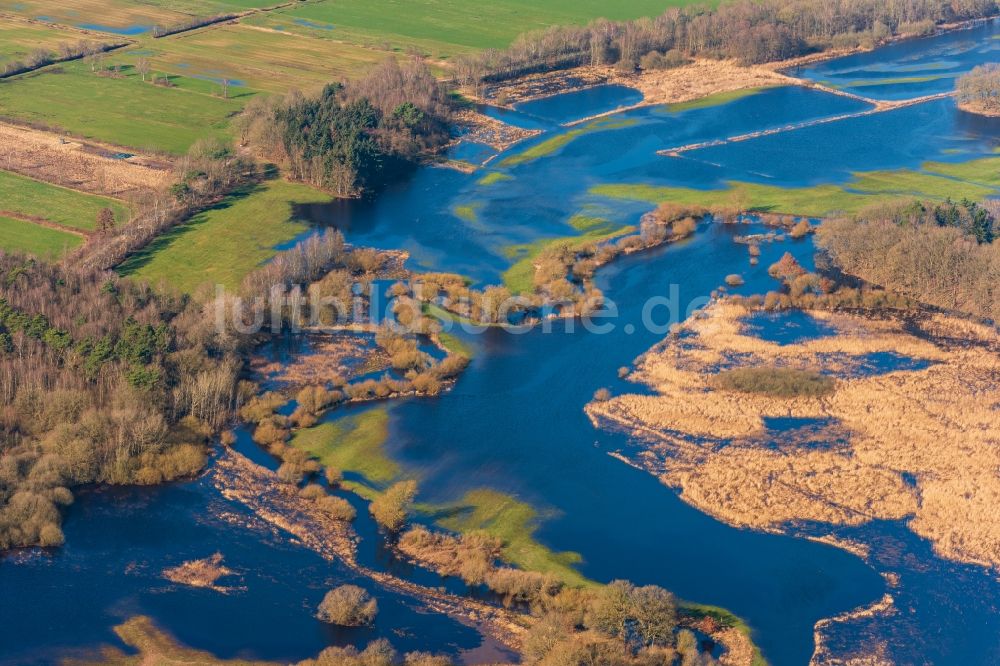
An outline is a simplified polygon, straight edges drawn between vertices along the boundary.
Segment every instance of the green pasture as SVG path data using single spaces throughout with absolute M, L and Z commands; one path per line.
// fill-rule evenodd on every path
M 120 224 L 128 221 L 129 213 L 127 206 L 121 202 L 113 199 L 81 192 L 35 180 L 13 173 L 0 170 L 0 215 L 13 215 L 17 217 L 40 218 L 66 226 L 84 230 L 95 230 L 98 213 L 104 208 L 110 208 L 115 214 L 116 222 Z
M 128 259 L 118 270 L 123 274 L 145 280 L 154 285 L 164 283 L 189 294 L 202 284 L 222 285 L 229 290 L 237 290 L 246 274 L 276 254 L 275 246 L 292 240 L 309 227 L 305 223 L 293 219 L 293 204 L 322 203 L 331 200 L 328 195 L 305 185 L 276 180 L 249 187 L 228 197 L 217 205 L 196 215 L 156 239 L 141 252 Z
M 41 226 L 32 222 L 8 217 L 0 215 L 0 250 L 17 251 L 29 253 L 44 259 L 56 259 L 66 251 L 75 247 L 84 241 L 82 237 L 68 232 Z

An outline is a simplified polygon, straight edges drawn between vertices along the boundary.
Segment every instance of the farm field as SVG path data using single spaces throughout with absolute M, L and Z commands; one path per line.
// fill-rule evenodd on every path
M 227 136 L 230 116 L 238 111 L 251 93 L 235 91 L 229 100 L 217 95 L 218 87 L 216 83 L 173 76 L 175 88 L 143 83 L 132 67 L 124 67 L 120 78 L 105 77 L 94 74 L 86 63 L 76 60 L 9 80 L 0 87 L 0 114 L 18 121 L 40 124 L 67 131 L 83 137 L 151 151 L 178 154 L 184 153 L 198 138 Z M 121 53 L 108 55 L 105 64 L 109 67 L 126 62 Z
M 225 77 L 234 85 L 267 92 L 283 94 L 294 88 L 305 90 L 319 87 L 331 81 L 357 77 L 390 55 L 382 51 L 325 39 L 317 39 L 259 29 L 249 25 L 230 23 L 150 41 L 134 53 L 151 58 L 154 69 L 186 77 L 200 78 L 213 82 Z M 131 64 L 136 59 L 127 53 L 123 54 Z
M 119 268 L 121 273 L 145 280 L 154 285 L 164 283 L 179 290 L 190 293 L 203 283 L 220 284 L 231 290 L 237 288 L 246 274 L 276 253 L 275 246 L 290 241 L 307 228 L 305 223 L 293 220 L 292 204 L 329 202 L 329 196 L 308 186 L 275 180 L 252 186 L 248 190 L 227 197 L 223 202 L 197 215 L 152 242 L 142 253 L 135 255 Z
M 56 26 L 0 15 L 0 73 L 6 62 L 21 59 L 35 51 L 42 49 L 55 54 L 60 44 L 67 43 L 75 44 L 81 41 L 112 41 L 103 36 L 83 31 Z
M 524 0 L 500 0 L 472 5 L 461 0 L 389 0 L 377 3 L 364 0 L 326 1 L 304 4 L 253 17 L 250 21 L 302 34 L 325 34 L 332 38 L 364 43 L 387 44 L 394 48 L 418 47 L 436 57 L 446 57 L 479 49 L 505 47 L 521 33 L 554 25 L 579 24 L 601 17 L 617 20 L 659 15 L 668 7 L 692 4 L 691 0 L 636 0 L 626 3 L 610 3 L 593 0 L 557 0 L 541 3 Z
M 97 215 L 102 208 L 110 208 L 114 211 L 116 220 L 120 224 L 128 220 L 129 212 L 127 206 L 120 201 L 80 192 L 35 180 L 5 171 L 0 171 L 0 215 L 14 215 L 18 217 L 41 218 L 61 225 L 86 231 L 95 229 Z
M 56 259 L 65 251 L 73 248 L 80 244 L 83 240 L 82 236 L 46 227 L 27 221 L 0 215 L 0 250 L 28 252 L 44 259 Z

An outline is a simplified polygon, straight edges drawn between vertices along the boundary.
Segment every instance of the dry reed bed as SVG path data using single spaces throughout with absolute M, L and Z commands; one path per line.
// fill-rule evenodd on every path
M 138 155 L 125 159 L 114 159 L 106 155 L 118 152 L 116 148 L 65 138 L 55 133 L 0 122 L 0 169 L 16 172 L 36 179 L 79 190 L 119 198 L 139 190 L 162 190 L 172 181 L 171 165 L 166 161 Z
M 773 70 L 765 66 L 742 66 L 733 61 L 699 58 L 686 65 L 672 69 L 644 71 L 636 74 L 619 74 L 611 71 L 609 81 L 637 88 L 644 96 L 644 105 L 670 104 L 691 101 L 722 93 L 748 89 L 790 85 L 802 85 L 802 81 Z
M 474 110 L 464 109 L 456 114 L 456 120 L 457 124 L 466 128 L 468 132 L 461 137 L 461 139 L 487 145 L 498 151 L 503 151 L 515 144 L 527 138 L 540 134 L 542 130 L 531 130 L 514 126 L 501 121 Z
M 723 300 L 684 324 L 688 335 L 668 339 L 640 358 L 635 378 L 657 389 L 657 396 L 625 395 L 587 406 L 591 419 L 623 428 L 646 440 L 646 446 L 629 461 L 658 475 L 665 484 L 679 489 L 684 500 L 729 524 L 778 531 L 791 524 L 812 521 L 834 525 L 857 525 L 878 519 L 906 519 L 911 531 L 931 541 L 938 556 L 1000 569 L 1000 442 L 1000 353 L 1000 339 L 996 330 L 941 315 L 904 322 L 816 312 L 838 330 L 838 335 L 782 346 L 743 333 L 741 319 L 747 311 Z M 717 367 L 782 367 L 832 371 L 839 378 L 836 390 L 826 397 L 788 399 L 713 389 L 710 377 Z M 851 359 L 873 352 L 893 352 L 932 362 L 926 369 L 895 371 L 876 376 L 850 376 Z M 818 438 L 832 444 L 816 447 L 817 432 L 767 433 L 764 417 L 830 419 Z

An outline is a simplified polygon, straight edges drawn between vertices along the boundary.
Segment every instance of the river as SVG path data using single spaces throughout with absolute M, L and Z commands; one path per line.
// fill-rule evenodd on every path
M 774 288 L 765 268 L 789 250 L 807 265 L 813 252 L 809 239 L 762 245 L 760 265 L 748 266 L 746 248 L 733 242 L 732 235 L 761 229 L 704 224 L 691 240 L 621 259 L 598 272 L 599 286 L 618 308 L 610 330 L 598 333 L 561 322 L 548 331 L 463 335 L 476 356 L 453 390 L 435 399 L 408 399 L 389 404 L 388 454 L 421 483 L 422 501 L 452 503 L 469 490 L 487 488 L 511 494 L 540 512 L 537 539 L 553 550 L 580 553 L 579 572 L 599 582 L 621 578 L 662 585 L 687 600 L 721 605 L 746 619 L 769 662 L 782 666 L 808 663 L 816 621 L 877 601 L 887 588 L 881 573 L 898 574 L 897 615 L 880 622 L 834 626 L 831 641 L 846 646 L 869 640 L 900 663 L 987 664 L 1000 662 L 1000 584 L 983 569 L 944 562 L 898 525 L 868 525 L 866 539 L 883 544 L 868 562 L 834 547 L 799 538 L 731 528 L 691 508 L 656 479 L 608 455 L 629 445 L 626 437 L 594 429 L 581 410 L 597 388 L 638 390 L 618 379 L 618 371 L 664 336 L 643 324 L 645 304 L 658 295 L 682 318 L 734 272 L 744 276 L 743 294 Z M 683 158 L 658 157 L 657 150 L 863 110 L 867 103 L 803 87 L 769 89 L 725 104 L 690 109 L 640 108 L 570 129 L 560 124 L 635 102 L 632 91 L 605 91 L 532 103 L 507 116 L 546 131 L 471 174 L 427 166 L 374 201 L 341 203 L 299 211 L 319 225 L 336 224 L 352 243 L 410 251 L 410 268 L 453 271 L 490 284 L 534 243 L 580 233 L 580 217 L 598 219 L 601 231 L 635 223 L 651 204 L 602 196 L 595 186 L 644 184 L 710 190 L 734 181 L 785 188 L 850 185 L 857 172 L 906 169 L 920 171 L 927 161 L 958 162 L 994 155 L 999 124 L 961 113 L 949 99 L 685 153 Z M 443 651 L 475 664 L 503 654 L 475 631 L 328 563 L 222 498 L 206 476 L 193 481 L 159 488 L 83 490 L 65 520 L 66 546 L 54 552 L 24 551 L 0 560 L 0 663 L 47 663 L 66 650 L 117 642 L 110 627 L 135 614 L 148 615 L 183 642 L 221 655 L 293 660 L 312 656 L 328 644 L 363 643 L 387 635 L 398 648 Z M 795 72 L 872 98 L 897 99 L 937 92 L 946 76 L 996 58 L 996 22 L 963 32 L 908 42 Z M 311 617 L 325 589 L 347 580 L 368 587 L 379 597 L 380 615 L 373 629 L 333 630 Z M 239 574 L 241 589 L 225 594 L 174 586 L 160 577 L 162 568 L 219 551 Z M 374 529 L 362 509 L 358 524 L 365 564 L 398 569 L 378 547 Z M 503 162 L 555 137 L 563 141 L 534 160 Z M 488 159 L 488 149 L 464 146 L 462 154 Z M 668 306 L 652 311 L 658 324 L 667 322 Z M 427 580 L 428 574 L 403 569 L 403 574 Z M 489 172 L 500 174 L 490 183 L 479 182 Z

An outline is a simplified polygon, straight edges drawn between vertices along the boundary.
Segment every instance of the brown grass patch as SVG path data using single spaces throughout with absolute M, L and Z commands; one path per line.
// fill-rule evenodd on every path
M 1000 568 L 1000 454 L 1000 337 L 995 329 L 942 315 L 929 316 L 908 322 L 815 312 L 838 330 L 838 335 L 782 346 L 743 333 L 744 308 L 720 301 L 684 325 L 689 336 L 669 338 L 639 359 L 636 376 L 657 390 L 657 396 L 624 395 L 586 407 L 593 420 L 627 429 L 648 442 L 630 461 L 658 475 L 668 485 L 680 489 L 684 500 L 731 524 L 775 531 L 806 520 L 835 525 L 856 525 L 877 519 L 908 519 L 909 529 L 932 542 L 936 553 L 944 558 Z M 836 389 L 822 397 L 719 391 L 713 377 L 716 371 L 777 365 L 802 371 L 824 371 L 837 377 Z M 929 367 L 870 376 L 850 373 L 860 356 L 875 352 L 892 352 L 933 362 Z M 816 432 L 775 435 L 763 427 L 767 416 L 827 419 L 831 431 L 818 437 L 829 446 L 815 446 Z
M 44 181 L 83 191 L 119 198 L 140 190 L 161 190 L 172 181 L 171 164 L 161 159 L 138 155 L 125 159 L 115 159 L 111 157 L 119 152 L 118 148 L 68 138 L 42 130 L 0 122 L 0 168 Z

